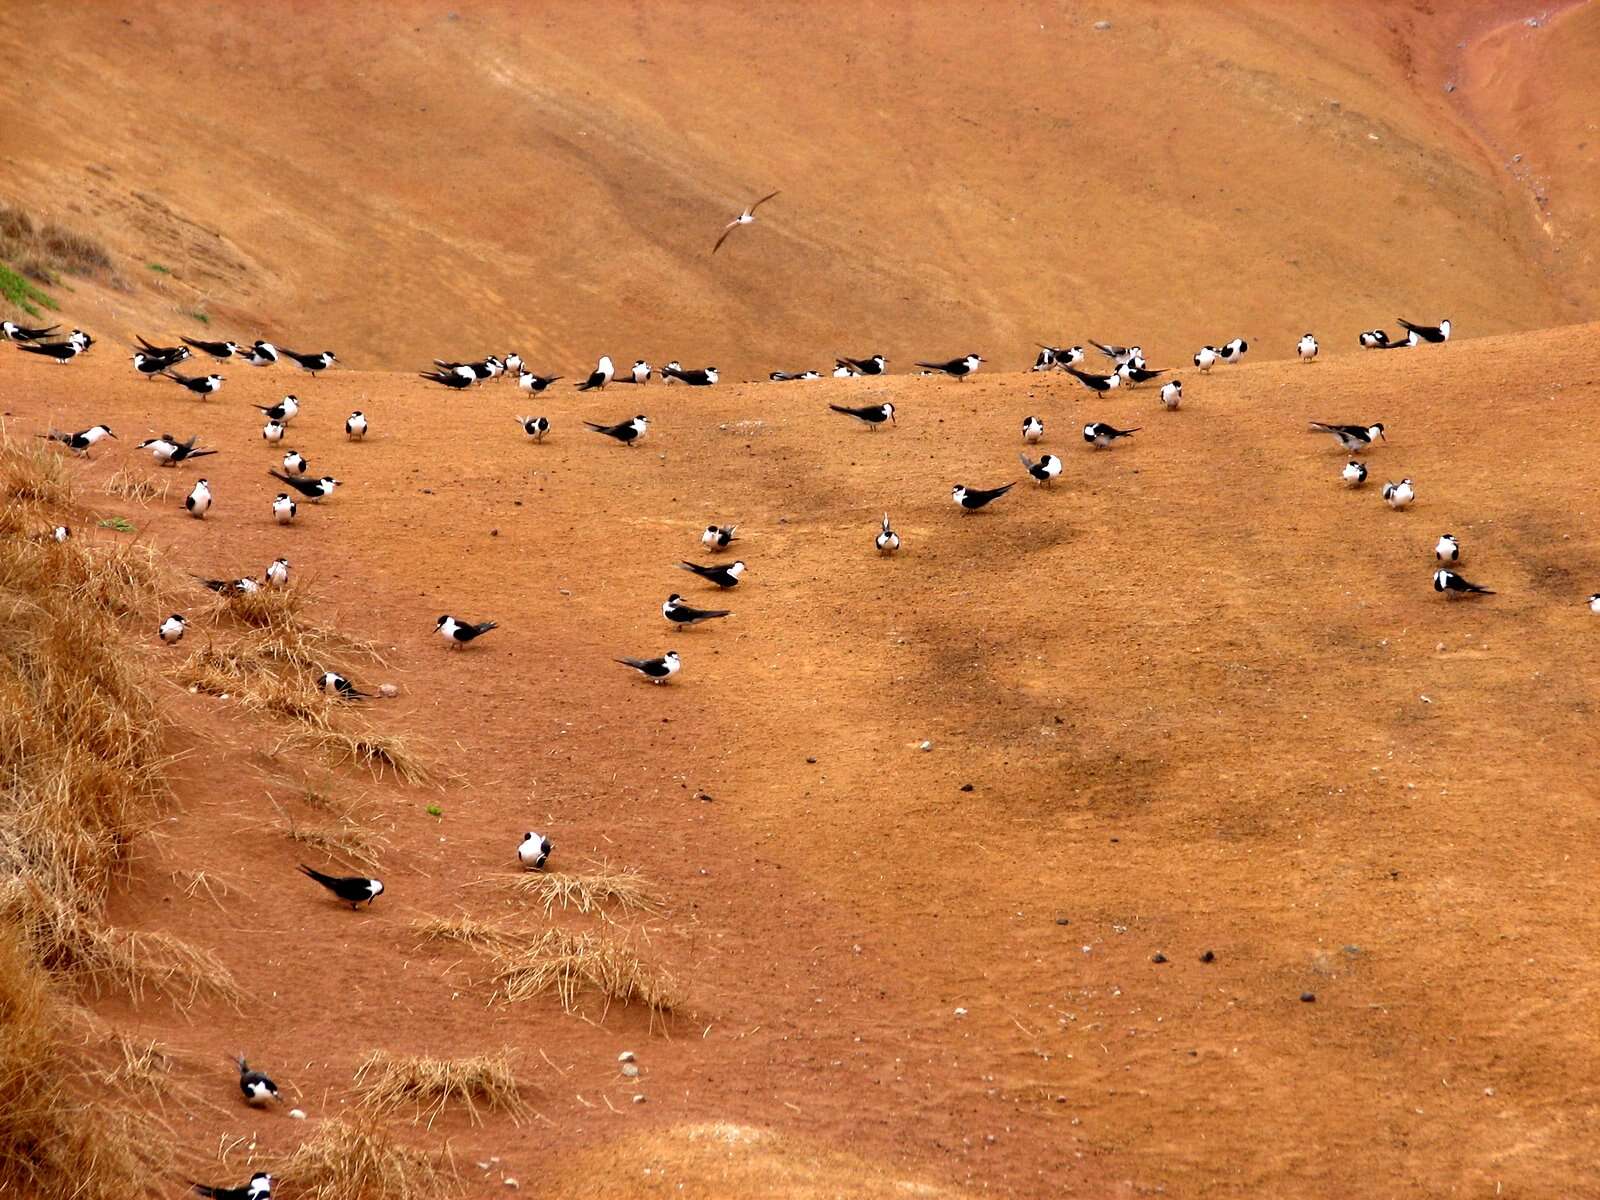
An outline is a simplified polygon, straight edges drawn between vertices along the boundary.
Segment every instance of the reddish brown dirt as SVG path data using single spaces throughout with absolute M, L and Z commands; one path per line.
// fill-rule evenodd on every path
M 515 347 L 546 369 L 572 373 L 598 354 L 716 363 L 739 378 L 880 350 L 901 361 L 1087 336 L 1189 347 L 1239 334 L 1282 350 L 1306 327 L 1363 329 L 1398 312 L 1489 334 L 1593 317 L 1592 222 L 1548 263 L 1537 211 L 1482 132 L 1502 90 L 1532 122 L 1545 90 L 1573 97 L 1560 111 L 1578 121 L 1591 90 L 1580 49 L 1549 66 L 1519 45 L 1471 110 L 1443 91 L 1457 40 L 1481 27 L 1426 6 L 1160 5 L 856 8 L 606 3 L 535 16 L 517 5 L 388 4 L 381 22 L 347 6 L 308 3 L 249 19 L 158 0 L 131 10 L 18 1 L 0 13 L 0 44 L 13 60 L 51 65 L 0 80 L 0 101 L 27 119 L 0 122 L 4 196 L 108 240 L 127 290 L 74 283 L 68 312 L 107 335 L 179 329 L 254 336 L 342 351 L 351 366 L 382 369 Z M 784 192 L 715 259 L 707 253 L 722 222 L 772 187 Z M 1579 205 L 1592 158 L 1563 127 L 1549 173 L 1568 171 Z
M 464 777 L 444 794 L 389 788 L 269 752 L 273 734 L 219 701 L 172 692 L 183 729 L 175 818 L 144 851 L 113 916 L 215 946 L 255 993 L 242 1013 L 206 1008 L 187 1026 L 160 1007 L 110 1013 L 198 1055 L 197 1080 L 224 1110 L 197 1113 L 184 1138 L 197 1154 L 248 1131 L 262 1150 L 290 1142 L 304 1127 L 231 1108 L 222 1052 L 242 1047 L 279 1069 L 314 1116 L 336 1110 L 355 1064 L 373 1046 L 446 1054 L 513 1045 L 543 1118 L 525 1129 L 449 1127 L 466 1162 L 497 1153 L 518 1178 L 579 1190 L 559 1164 L 606 1164 L 613 1191 L 719 1190 L 679 1127 L 724 1121 L 852 1151 L 898 1176 L 1003 1192 L 1329 1195 L 1359 1190 L 1576 1195 L 1592 1183 L 1596 905 L 1590 593 L 1600 579 L 1593 525 L 1597 330 L 1585 328 L 1300 365 L 1264 363 L 1187 379 L 1191 406 L 1166 415 L 1148 391 L 1096 403 L 1067 379 L 1000 375 L 963 385 L 916 379 L 551 396 L 548 444 L 522 444 L 509 384 L 450 399 L 406 377 L 342 373 L 293 383 L 305 402 L 294 443 L 347 487 L 288 531 L 270 524 L 268 462 L 253 413 L 290 379 L 253 371 L 207 404 L 140 380 L 106 355 L 63 369 L 8 357 L 8 415 L 15 428 L 109 420 L 122 445 L 74 469 L 92 491 L 147 429 L 201 430 L 226 452 L 206 462 L 219 506 L 202 524 L 169 501 L 121 510 L 185 572 L 242 573 L 286 552 L 321 598 L 319 615 L 388 647 L 404 698 L 374 709 L 383 725 L 438 748 Z M 589 1025 L 546 1004 L 484 1008 L 488 984 L 471 956 L 419 954 L 407 922 L 420 914 L 498 911 L 466 885 L 499 870 L 528 826 L 550 829 L 561 866 L 598 856 L 641 868 L 672 900 L 646 951 L 687 980 L 694 1009 L 664 1040 L 626 1009 Z M 288 805 L 305 785 L 374 795 L 393 822 L 385 898 L 360 916 L 327 904 L 291 871 L 299 852 L 271 828 L 270 794 Z M 738 520 L 751 573 L 725 626 L 669 634 L 656 611 L 707 519 Z M 1068 470 L 1052 492 L 1021 487 L 986 514 L 963 518 L 948 502 L 949 483 L 1016 479 L 1017 421 L 1039 411 Z M 1343 455 L 1305 419 L 1385 419 L 1391 437 L 1370 456 L 1374 479 L 1411 475 L 1422 499 L 1404 515 L 1336 482 Z M 1454 605 L 1429 590 L 1432 540 L 1446 528 L 1464 539 L 1468 573 L 1502 594 Z M 608 659 L 676 645 L 687 665 L 671 688 L 643 686 Z M 898 427 L 875 435 L 826 412 L 825 402 L 881 396 L 901 405 Z M 429 631 L 444 610 L 502 622 L 472 653 L 453 655 Z M 576 425 L 639 407 L 654 416 L 649 440 L 629 451 Z M 221 908 L 182 897 L 169 872 L 203 863 L 232 887 Z M 1128 445 L 1096 454 L 1074 432 L 1088 416 L 1145 427 Z M 870 540 L 885 507 L 907 541 L 902 558 L 880 562 Z M 621 1048 L 642 1054 L 644 1106 L 613 1068 Z M 359 404 L 374 417 L 368 443 L 346 444 L 342 416 Z M 607 1150 L 637 1129 L 656 1141 Z
M 149 508 L 102 498 L 78 535 L 112 539 L 92 517 L 121 513 L 183 573 L 240 574 L 288 553 L 322 620 L 379 641 L 392 665 L 351 669 L 403 691 L 371 712 L 461 773 L 445 792 L 403 788 L 274 750 L 278 730 L 172 685 L 176 801 L 111 916 L 215 948 L 251 989 L 242 1011 L 99 1002 L 103 1015 L 189 1054 L 186 1078 L 211 1103 L 166 1113 L 196 1172 L 289 1148 L 312 1127 L 239 1108 L 222 1055 L 246 1048 L 317 1121 L 348 1102 L 351 1071 L 371 1048 L 453 1055 L 512 1046 L 537 1119 L 442 1122 L 475 1195 L 505 1195 L 487 1157 L 538 1195 L 1582 1195 L 1599 1192 L 1597 1124 L 1594 618 L 1581 601 L 1600 586 L 1595 428 L 1600 328 L 1539 328 L 1595 315 L 1584 106 L 1592 6 L 1516 34 L 1517 11 L 1344 6 L 865 9 L 825 20 L 778 8 L 409 8 L 403 26 L 311 4 L 252 21 L 160 2 L 129 10 L 16 3 L 0 11 L 0 47 L 49 68 L 7 75 L 0 97 L 36 122 L 0 121 L 4 196 L 105 238 L 130 289 L 75 282 L 62 315 L 107 336 L 90 358 L 60 369 L 0 347 L 0 407 L 15 434 L 108 420 L 122 441 L 74 469 L 89 497 L 154 432 L 202 433 L 219 506 L 203 524 L 180 511 L 192 468 Z M 563 870 L 599 858 L 638 868 L 668 896 L 670 913 L 626 928 L 688 986 L 690 1009 L 663 1038 L 635 1010 L 494 1005 L 478 958 L 419 950 L 409 922 L 432 913 L 516 918 L 471 883 L 502 871 L 527 828 L 548 829 Z M 572 375 L 597 353 L 720 362 L 735 377 L 881 349 L 900 360 L 980 349 L 997 372 L 965 385 L 910 378 L 522 397 L 505 383 L 452 397 L 411 377 L 411 365 L 511 348 Z M 1098 403 L 1067 379 L 1017 375 L 1035 338 L 1140 337 L 1159 366 L 1236 331 L 1256 342 L 1248 365 L 1184 379 L 1190 405 L 1166 415 L 1148 390 Z M 308 789 L 369 796 L 384 817 L 386 894 L 369 914 L 333 907 L 292 871 L 306 855 L 273 825 Z M 320 377 L 236 368 L 211 402 L 132 376 L 116 338 L 176 329 L 228 333 L 336 348 L 357 368 Z M 255 410 L 290 389 L 306 403 L 291 441 L 347 487 L 280 531 Z M 1052 492 L 1023 486 L 985 515 L 959 516 L 948 487 L 1017 479 L 1018 421 L 1039 412 L 1067 469 Z M 708 520 L 738 521 L 751 577 L 722 598 L 672 568 Z M 1455 318 L 1458 340 L 1412 353 L 1357 354 L 1354 333 L 1398 313 Z M 1306 419 L 1387 421 L 1365 492 L 1337 484 L 1342 455 Z M 1451 605 L 1428 590 L 1432 542 L 1449 528 L 1496 597 Z M 735 609 L 724 626 L 669 634 L 656 609 L 673 589 Z M 608 660 L 677 646 L 687 665 L 671 688 L 648 688 Z M 502 622 L 479 648 L 454 656 L 430 634 L 440 611 Z M 714 261 L 704 254 L 726 214 L 772 186 L 785 194 Z M 897 428 L 872 435 L 825 408 L 887 397 L 902 407 Z M 1520 133 L 1552 198 L 1543 214 L 1499 154 Z M 647 443 L 614 448 L 577 423 L 649 412 Z M 1113 453 L 1089 452 L 1074 430 L 1092 417 L 1145 428 Z M 542 410 L 556 425 L 547 445 L 525 445 L 510 417 Z M 907 541 L 894 562 L 870 550 L 885 508 Z M 1307 327 L 1329 348 L 1315 367 L 1281 362 Z M 173 877 L 200 866 L 228 885 L 216 905 Z M 1418 505 L 1391 514 L 1376 487 L 1408 474 Z M 339 432 L 353 407 L 374 420 L 364 445 Z M 158 666 L 176 661 L 139 627 L 129 633 Z M 618 1050 L 640 1053 L 640 1082 L 616 1075 Z

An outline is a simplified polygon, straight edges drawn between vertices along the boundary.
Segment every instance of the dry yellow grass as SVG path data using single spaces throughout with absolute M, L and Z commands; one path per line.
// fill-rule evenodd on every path
M 586 914 L 597 912 L 603 915 L 606 907 L 613 907 L 625 913 L 659 914 L 664 907 L 662 899 L 634 868 L 615 869 L 601 862 L 592 870 L 580 873 L 526 872 L 491 877 L 478 881 L 478 885 L 501 891 L 541 906 L 548 917 L 557 906 Z
M 482 1124 L 480 1109 L 507 1113 L 516 1124 L 528 1110 L 519 1093 L 508 1050 L 494 1055 L 479 1055 L 458 1059 L 441 1059 L 424 1056 L 395 1055 L 385 1051 L 373 1051 L 356 1070 L 354 1080 L 361 1093 L 360 1104 L 373 1112 L 387 1114 L 409 1108 L 413 1110 L 413 1124 L 425 1118 L 429 1128 L 451 1102 L 463 1104 L 473 1124 Z
M 454 943 L 480 950 L 504 952 L 528 945 L 539 935 L 536 931 L 514 928 L 491 922 L 481 921 L 463 914 L 450 917 L 426 917 L 413 920 L 411 927 L 418 935 L 422 944 L 433 942 Z
M 682 1007 L 686 999 L 676 979 L 665 970 L 647 965 L 622 941 L 598 934 L 555 928 L 545 932 L 526 946 L 495 952 L 497 995 L 509 1002 L 520 1002 L 548 993 L 555 993 L 565 1012 L 575 1011 L 580 994 L 586 990 L 598 993 L 607 1009 L 612 1002 L 644 1005 L 648 1010 L 651 1027 Z
M 108 494 L 136 502 L 143 506 L 153 501 L 166 500 L 170 486 L 167 482 L 154 482 L 145 475 L 127 468 L 122 468 L 112 475 L 103 486 Z
M 312 821 L 297 820 L 280 806 L 276 829 L 291 840 L 370 867 L 376 865 L 377 857 L 388 845 L 388 840 L 376 829 L 376 822 L 383 818 L 368 801 L 359 799 L 343 802 L 325 801 L 315 806 L 320 819 Z
M 164 723 L 140 657 L 124 653 L 123 619 L 147 613 L 158 595 L 159 572 L 147 547 L 74 538 L 62 544 L 39 534 L 74 514 L 71 486 L 58 456 L 41 444 L 17 443 L 0 430 L 0 1196 L 62 1196 L 99 1200 L 153 1193 L 166 1167 L 161 1140 L 128 1113 L 119 1091 L 88 1104 L 75 1095 L 83 1080 L 67 1032 L 69 1009 L 52 988 L 52 974 L 126 992 L 136 999 L 155 989 L 186 1003 L 200 993 L 234 995 L 232 978 L 214 957 L 169 935 L 109 929 L 101 918 L 109 885 L 131 841 L 143 833 L 166 801 Z M 153 1053 L 127 1053 L 119 1070 L 127 1087 L 156 1087 L 159 1063 Z
M 399 1143 L 374 1113 L 360 1119 L 334 1119 L 322 1123 L 316 1133 L 271 1168 L 273 1175 L 293 1183 L 293 1195 L 299 1200 L 438 1200 L 460 1194 L 459 1176 L 448 1148 L 435 1156 Z
M 354 723 L 348 728 L 306 726 L 289 732 L 272 748 L 273 755 L 309 750 L 322 754 L 337 765 L 353 765 L 366 768 L 379 780 L 391 772 L 407 784 L 425 787 L 441 787 L 452 777 L 415 749 L 409 740 L 400 735 L 384 733 Z

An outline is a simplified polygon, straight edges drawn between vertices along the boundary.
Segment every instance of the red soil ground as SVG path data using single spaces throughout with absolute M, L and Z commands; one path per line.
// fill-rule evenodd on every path
M 357 677 L 402 687 L 370 714 L 460 772 L 441 794 L 274 751 L 278 729 L 172 684 L 175 808 L 138 853 L 111 917 L 215 948 L 251 990 L 243 1010 L 99 1001 L 105 1017 L 188 1054 L 186 1077 L 213 1105 L 166 1113 L 195 1171 L 237 1173 L 342 1109 L 355 1065 L 373 1048 L 448 1056 L 512 1047 L 537 1119 L 442 1120 L 420 1144 L 451 1140 L 473 1195 L 502 1195 L 501 1173 L 540 1195 L 1581 1196 L 1597 1190 L 1595 730 L 1594 615 L 1600 336 L 1594 318 L 1581 105 L 1566 89 L 1597 26 L 1588 7 L 1518 34 L 1511 9 L 1464 19 L 1417 9 L 862 9 L 821 22 L 769 8 L 411 9 L 404 27 L 310 4 L 262 21 L 161 3 L 125 13 L 16 4 L 0 13 L 0 44 L 52 67 L 0 85 L 38 128 L 0 123 L 11 198 L 104 237 L 132 288 L 74 283 L 62 315 L 108 336 L 90 357 L 63 369 L 0 349 L 0 408 L 14 434 L 107 421 L 122 440 L 74 469 L 92 503 L 79 536 L 146 538 L 182 573 L 245 574 L 287 553 L 324 622 L 377 641 L 391 662 Z M 524 829 L 548 830 L 562 870 L 600 859 L 637 868 L 667 896 L 667 914 L 623 926 L 690 994 L 665 1037 L 636 1010 L 494 1005 L 481 959 L 419 949 L 411 921 L 434 914 L 529 920 L 470 885 L 505 870 Z M 572 375 L 597 353 L 718 362 L 734 377 L 881 349 L 898 360 L 981 350 L 995 371 L 966 384 L 910 378 L 524 397 L 502 382 L 455 397 L 410 376 L 413 365 L 509 347 Z M 320 377 L 236 368 L 208 403 L 129 371 L 116 335 L 205 331 L 174 313 L 204 304 L 219 331 L 336 348 L 356 367 Z M 1245 366 L 1185 377 L 1186 408 L 1165 414 L 1149 389 L 1098 402 L 1067 378 L 1018 374 L 1037 339 L 1140 338 L 1159 367 L 1234 332 L 1257 343 Z M 308 854 L 274 826 L 310 790 L 368 797 L 383 816 L 385 897 L 358 915 L 331 905 L 292 870 Z M 291 443 L 346 487 L 280 530 L 255 409 L 292 389 L 304 403 Z M 948 488 L 1018 479 L 1018 423 L 1041 414 L 1064 477 L 963 518 Z M 674 567 L 709 520 L 738 522 L 749 581 L 714 598 Z M 217 510 L 196 523 L 180 507 L 196 469 L 158 473 L 131 444 L 165 430 L 204 435 Z M 222 1055 L 243 1048 L 274 1072 L 312 1122 L 242 1109 Z M 1448 347 L 1362 355 L 1353 335 L 1397 313 L 1456 320 Z M 1385 421 L 1365 491 L 1340 486 L 1341 453 L 1305 421 Z M 1450 529 L 1495 597 L 1452 605 L 1429 590 L 1432 542 Z M 736 610 L 718 627 L 669 632 L 657 606 L 671 590 Z M 1497 154 L 1527 128 L 1556 234 Z M 649 688 L 608 660 L 676 646 L 686 667 L 672 687 Z M 430 631 L 441 611 L 502 623 L 479 647 L 455 656 Z M 713 261 L 705 253 L 725 215 L 776 185 L 785 193 Z M 174 485 L 146 508 L 97 493 L 123 465 Z M 623 450 L 578 423 L 649 412 L 651 437 Z M 1144 428 L 1114 452 L 1090 452 L 1075 432 L 1089 418 Z M 873 435 L 826 408 L 887 398 L 898 426 Z M 870 543 L 887 508 L 907 549 L 880 561 Z M 215 904 L 173 877 L 201 866 L 228 886 Z M 1412 476 L 1418 505 L 1390 513 L 1377 486 Z M 1306 327 L 1329 348 L 1313 367 L 1285 361 Z M 526 445 L 511 416 L 547 413 L 550 440 Z M 341 436 L 351 408 L 373 419 L 365 444 Z M 1443 91 L 1456 40 L 1468 41 L 1457 93 Z M 617 1075 L 620 1049 L 640 1054 L 640 1080 Z M 177 661 L 138 628 L 138 653 Z M 136 536 L 95 526 L 122 513 Z

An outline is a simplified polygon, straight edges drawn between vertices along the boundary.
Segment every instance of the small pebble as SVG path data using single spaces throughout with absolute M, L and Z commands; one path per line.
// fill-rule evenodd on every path
M 959 790 L 964 793 L 971 793 L 974 789 L 974 785 L 968 783 L 961 786 Z
M 630 1078 L 636 1078 L 640 1073 L 640 1068 L 636 1063 L 632 1062 L 623 1063 L 620 1069 L 623 1076 Z
M 634 1052 L 630 1050 L 625 1050 L 618 1054 L 618 1062 L 626 1063 L 635 1061 L 636 1056 Z
M 968 1011 L 965 1007 L 957 1007 L 954 1011 L 954 1016 L 958 1018 L 966 1016 Z
M 632 1096 L 632 1103 L 637 1104 L 642 1104 L 646 1102 L 646 1098 L 644 1094 L 636 1094 Z
M 1097 31 L 1104 31 L 1109 30 L 1113 27 L 1111 21 L 1107 20 L 1101 20 L 1094 23 L 1093 28 Z
M 490 533 L 490 537 L 498 537 L 500 532 L 498 528 L 491 528 Z
M 1164 953 L 1156 952 L 1152 957 L 1151 962 L 1158 964 L 1162 964 L 1167 962 L 1168 960 Z
M 930 751 L 933 747 L 933 742 L 930 740 L 925 740 L 920 744 L 919 749 L 925 752 Z
M 306 1120 L 306 1114 L 303 1110 L 296 1108 L 291 1110 L 287 1114 L 289 1118 L 297 1120 Z
M 1059 916 L 1055 918 L 1055 923 L 1059 926 L 1065 926 L 1070 924 L 1070 919 L 1064 916 Z
M 805 760 L 807 764 L 814 764 L 818 761 L 814 756 L 808 756 Z
M 1216 957 L 1214 951 L 1208 949 L 1200 955 L 1199 960 L 1203 963 L 1213 963 Z
M 1315 993 L 1307 991 L 1300 994 L 1300 999 L 1302 1003 L 1313 1003 L 1316 1001 L 1316 997 Z
M 502 1182 L 504 1187 L 514 1190 L 518 1189 L 520 1186 L 517 1180 L 512 1177 L 505 1177 Z
M 392 683 L 382 683 L 379 688 L 379 694 L 385 698 L 396 698 L 400 693 L 398 686 Z

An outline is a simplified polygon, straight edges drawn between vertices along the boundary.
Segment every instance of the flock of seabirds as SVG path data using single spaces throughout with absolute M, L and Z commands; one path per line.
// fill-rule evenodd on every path
M 251 346 L 183 337 L 179 346 L 159 346 L 140 337 L 131 357 L 134 370 L 149 379 L 163 378 L 202 398 L 215 394 L 225 383 L 221 373 L 187 374 L 177 368 L 197 352 L 215 360 L 268 368 L 286 359 L 314 377 L 338 362 L 334 352 L 300 353 L 258 339 Z M 1088 356 L 1083 346 L 1040 346 L 1033 371 L 1063 370 L 1097 395 L 1154 382 L 1173 372 L 1148 367 L 1140 347 L 1089 342 L 1106 367 L 1102 374 L 1081 369 Z M 516 353 L 469 362 L 438 362 L 421 376 L 448 389 L 466 389 L 506 375 L 528 395 L 540 395 L 563 377 L 530 372 Z M 284 526 L 296 520 L 302 502 L 319 503 L 334 495 L 341 481 L 331 476 L 311 477 L 306 457 L 288 448 L 278 468 L 267 473 L 284 488 L 271 499 L 271 518 Z M 22 351 L 68 365 L 96 344 L 90 335 L 76 328 L 60 340 L 49 340 L 59 327 L 32 328 L 5 320 L 0 332 Z M 1386 437 L 1384 425 L 1312 422 L 1311 430 L 1333 436 L 1348 455 L 1340 477 L 1352 489 L 1367 483 L 1368 467 L 1356 457 Z M 1445 532 L 1436 544 L 1433 589 L 1453 598 L 1494 594 L 1455 571 L 1463 553 L 1457 537 Z M 1359 334 L 1360 347 L 1378 352 L 1450 340 L 1450 320 L 1430 326 L 1401 320 L 1402 337 L 1375 328 Z M 384 893 L 378 878 L 329 875 L 301 864 L 300 871 L 354 909 Z M 137 444 L 164 468 L 218 453 L 198 446 L 198 438 L 164 434 Z M 620 375 L 607 355 L 575 389 L 595 393 L 616 385 L 643 386 L 658 373 L 643 359 Z M 201 579 L 202 585 L 219 594 L 242 594 L 289 585 L 290 562 L 281 556 L 267 567 L 262 579 Z M 253 405 L 263 413 L 262 438 L 271 445 L 283 442 L 301 407 L 291 393 L 272 405 Z M 240 1056 L 235 1059 L 241 1095 L 253 1107 L 280 1101 L 277 1085 Z M 458 651 L 498 627 L 494 621 L 471 622 L 446 613 L 436 620 L 435 631 Z M 738 560 L 706 564 L 682 561 L 680 567 L 722 591 L 737 587 L 747 567 Z M 727 617 L 730 610 L 698 608 L 674 592 L 661 607 L 667 622 L 682 628 Z M 222 1200 L 270 1200 L 272 1176 L 260 1171 L 239 1188 L 193 1185 L 199 1194 Z M 117 436 L 105 424 L 76 431 L 51 430 L 38 435 L 86 457 L 100 441 Z M 654 657 L 615 660 L 653 683 L 665 684 L 682 669 L 676 650 Z M 1241 361 L 1250 345 L 1240 337 L 1218 346 L 1204 345 L 1191 359 L 1200 373 Z M 966 515 L 988 507 L 1016 486 L 1015 480 L 989 489 L 954 484 L 951 499 Z M 587 429 L 628 447 L 647 434 L 649 418 L 640 414 L 615 424 L 584 422 Z M 828 407 L 873 431 L 896 422 L 893 403 Z M 687 369 L 672 361 L 658 371 L 664 383 L 706 388 L 720 382 L 717 367 Z M 1092 449 L 1105 450 L 1142 430 L 1096 421 L 1082 426 L 1082 439 Z M 866 358 L 838 358 L 831 372 L 835 378 L 887 375 L 888 359 L 876 353 Z M 976 353 L 949 361 L 916 363 L 920 372 L 965 380 L 987 360 Z M 518 861 L 529 870 L 543 869 L 553 849 L 549 838 L 530 830 L 517 848 Z M 371 697 L 338 672 L 327 671 L 315 683 L 335 700 L 360 701 Z M 1047 452 L 1036 460 L 1019 451 L 1026 475 L 1045 486 L 1062 473 L 1062 459 Z M 701 535 L 702 546 L 712 556 L 730 553 L 737 527 L 712 524 Z M 183 502 L 191 517 L 203 520 L 215 502 L 208 480 L 199 478 Z M 1410 477 L 1383 485 L 1381 497 L 1394 510 L 1407 508 L 1417 495 Z M 880 555 L 896 554 L 902 543 L 886 512 L 873 540 Z M 157 637 L 170 646 L 182 641 L 187 624 L 186 616 L 174 612 L 158 625 Z M 517 415 L 515 419 L 528 440 L 541 441 L 552 428 L 546 417 Z M 1173 378 L 1159 384 L 1158 401 L 1169 411 L 1182 405 L 1183 381 Z M 358 409 L 344 420 L 346 438 L 360 442 L 369 432 L 368 418 Z M 1031 414 L 1021 421 L 1021 440 L 1030 447 L 1044 438 L 1044 421 Z M 1295 348 L 1301 362 L 1314 362 L 1320 349 L 1316 338 L 1307 332 Z M 818 370 L 773 371 L 768 378 L 780 382 L 822 378 Z M 769 195 L 726 226 L 717 250 L 733 230 L 752 221 L 753 210 Z M 44 536 L 65 542 L 72 532 L 60 525 Z M 1589 609 L 1600 615 L 1600 592 L 1588 597 Z

